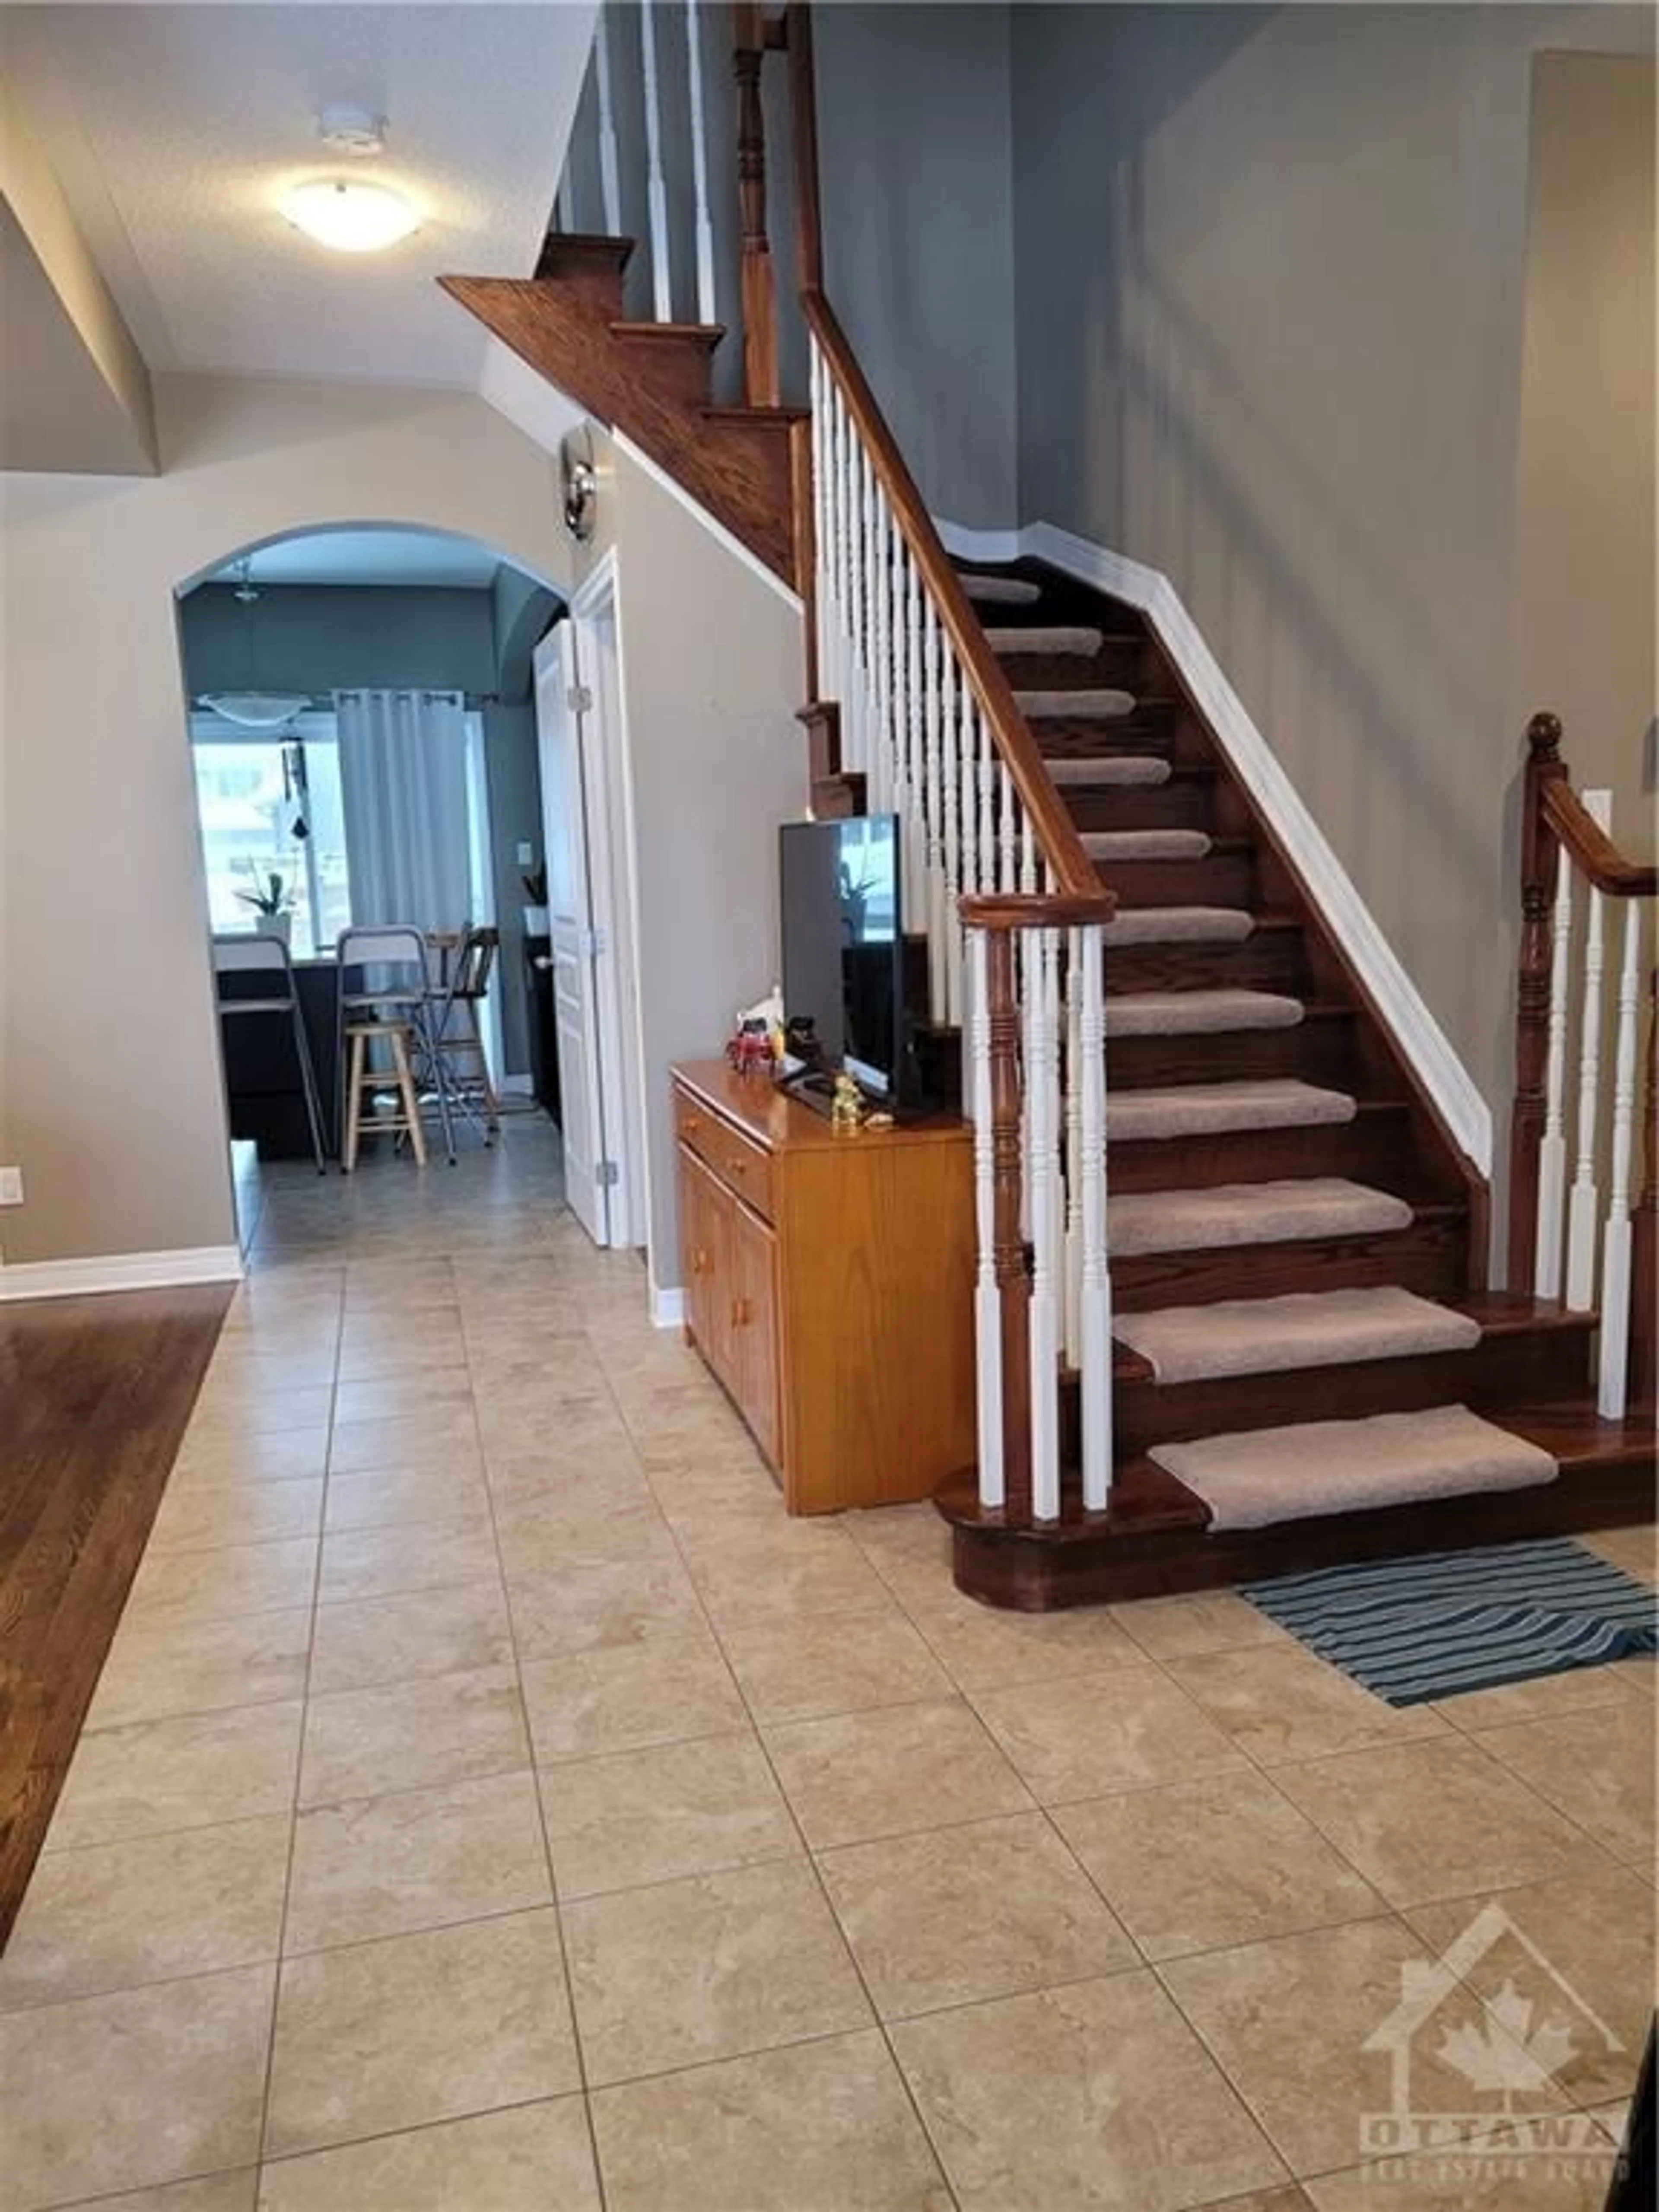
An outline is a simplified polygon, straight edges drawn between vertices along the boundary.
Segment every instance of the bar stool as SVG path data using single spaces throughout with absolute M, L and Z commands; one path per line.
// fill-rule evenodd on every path
M 418 1165 L 426 1165 L 427 1152 L 415 1076 L 416 1060 L 433 1056 L 430 1015 L 431 987 L 422 933 L 410 925 L 349 927 L 336 942 L 338 977 L 337 1024 L 342 1097 L 342 1169 L 349 1173 L 354 1168 L 362 1133 L 406 1134 Z M 388 1072 L 395 1084 L 401 1111 L 391 1116 L 379 1111 L 373 1103 L 376 1082 L 384 1084 Z M 437 1099 L 449 1161 L 456 1159 L 447 1092 L 441 1082 Z M 382 1045 L 391 1062 L 390 1071 L 372 1065 L 375 1044 Z
M 501 939 L 497 928 L 464 925 L 460 932 L 428 938 L 439 957 L 440 983 L 433 995 L 432 1032 L 434 1052 L 453 1100 L 484 1133 L 485 1143 L 500 1129 L 500 1108 L 483 1041 L 477 1009 L 486 996 Z
M 326 1171 L 319 1087 L 287 945 L 280 938 L 243 934 L 214 934 L 211 944 L 218 1011 L 222 1017 L 280 1016 L 289 1020 L 315 1162 L 319 1175 Z M 222 979 L 234 975 L 256 975 L 269 979 L 265 988 L 245 994 L 226 994 Z

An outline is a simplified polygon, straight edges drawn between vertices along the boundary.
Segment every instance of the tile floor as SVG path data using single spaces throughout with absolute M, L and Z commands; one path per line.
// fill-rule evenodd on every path
M 792 1525 L 726 1402 L 678 1339 L 650 1329 L 638 1260 L 594 1253 L 560 1210 L 551 1139 L 528 1123 L 454 1170 L 374 1163 L 350 1186 L 286 1170 L 270 1178 L 239 1294 L 143 1561 L 0 1979 L 0 2212 L 99 2203 L 135 2212 L 1593 2212 L 1652 2000 L 1652 1668 L 1633 1663 L 1401 1713 L 1379 1705 L 1226 1594 L 1042 1620 L 988 1613 L 952 1591 L 941 1527 L 926 1507 Z M 1462 1945 L 1412 2051 L 1413 2110 L 1477 2115 L 1478 2151 L 1369 2162 L 1360 2116 L 1388 2111 L 1395 2057 L 1376 2038 L 1413 1963 Z M 1650 1576 L 1650 1532 L 1606 1538 L 1607 1553 Z

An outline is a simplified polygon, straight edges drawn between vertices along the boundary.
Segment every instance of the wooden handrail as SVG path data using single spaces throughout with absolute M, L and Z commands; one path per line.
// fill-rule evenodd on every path
M 805 287 L 800 295 L 803 313 L 831 369 L 893 514 L 991 728 L 996 749 L 1031 822 L 1034 836 L 1062 894 L 1089 900 L 1101 896 L 1100 879 L 1018 705 L 1006 672 L 992 651 L 918 489 L 833 310 L 821 289 Z
M 1584 807 L 1578 795 L 1564 779 L 1545 782 L 1540 792 L 1540 803 L 1543 819 L 1578 869 L 1598 890 L 1613 896 L 1650 897 L 1659 894 L 1659 866 L 1628 861 Z
M 1117 908 L 1116 894 L 1103 889 L 1088 896 L 1061 894 L 964 895 L 957 903 L 963 926 L 996 933 L 1030 928 L 1059 927 L 1109 922 Z

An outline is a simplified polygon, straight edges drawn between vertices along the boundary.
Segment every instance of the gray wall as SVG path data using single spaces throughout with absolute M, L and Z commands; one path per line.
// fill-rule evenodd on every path
M 826 289 L 923 492 L 933 510 L 964 525 L 1005 527 L 1016 509 L 1016 341 L 1009 89 L 1010 23 L 1027 11 L 1003 5 L 833 5 L 815 11 Z
M 1632 9 L 1297 7 L 1020 7 L 1014 16 L 1014 100 L 1022 516 L 1068 526 L 1168 573 L 1491 1102 L 1509 1091 L 1514 780 L 1521 752 L 1506 684 L 1520 403 L 1530 62 L 1535 46 L 1650 44 L 1649 21 Z

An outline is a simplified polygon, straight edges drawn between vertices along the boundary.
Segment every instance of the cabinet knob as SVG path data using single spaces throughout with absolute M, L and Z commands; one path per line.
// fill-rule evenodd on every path
M 698 1123 L 693 1117 L 682 1117 L 678 1123 L 678 1133 L 684 1138 L 690 1139 L 697 1133 Z
M 704 1249 L 697 1249 L 692 1254 L 692 1271 L 695 1275 L 706 1272 L 708 1266 L 708 1254 Z
M 734 1176 L 740 1176 L 746 1172 L 747 1163 L 742 1157 L 734 1155 L 729 1158 L 726 1164 L 727 1173 Z

